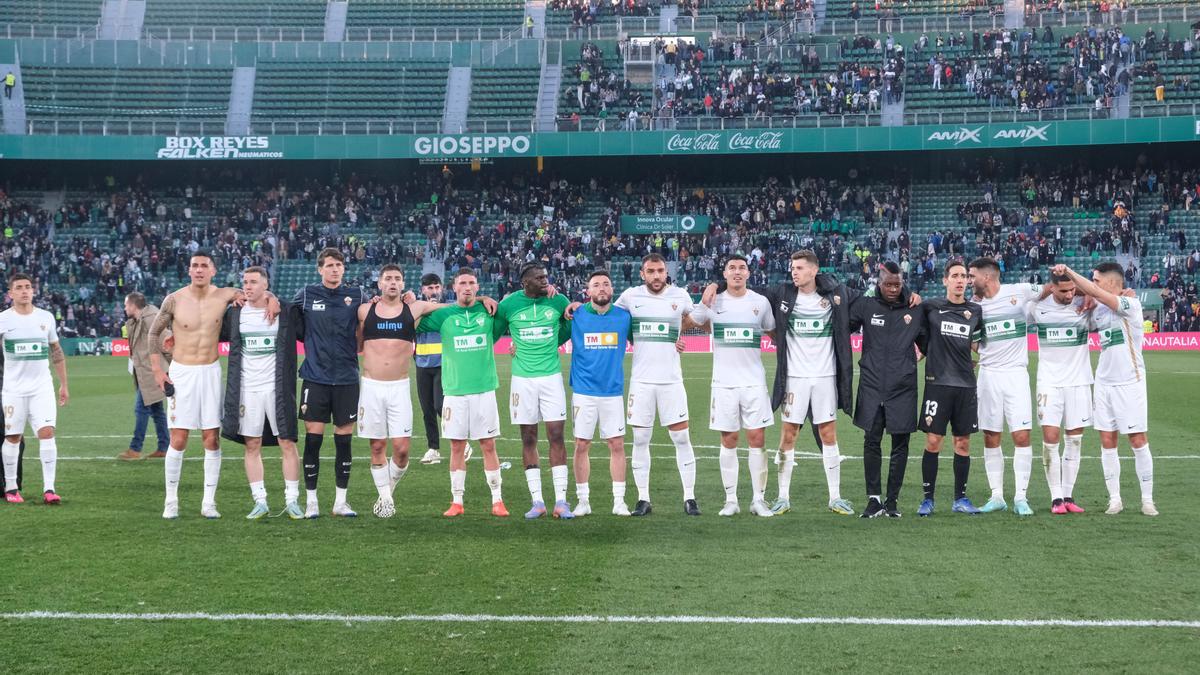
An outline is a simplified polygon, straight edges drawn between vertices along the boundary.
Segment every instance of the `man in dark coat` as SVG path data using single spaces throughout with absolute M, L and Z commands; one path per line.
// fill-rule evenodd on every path
M 862 296 L 852 303 L 849 313 L 849 330 L 863 329 L 863 339 L 858 392 L 854 424 L 864 430 L 864 469 L 868 499 L 862 517 L 869 518 L 884 515 L 897 518 L 901 516 L 897 505 L 906 467 L 910 434 L 916 431 L 918 400 L 917 362 L 915 344 L 925 325 L 924 312 L 911 308 L 909 294 L 904 292 L 901 271 L 897 264 L 889 260 L 880 268 L 878 296 Z M 881 443 L 885 431 L 891 435 L 891 454 L 886 499 L 881 499 Z
M 247 519 L 257 519 L 269 514 L 261 454 L 262 445 L 277 445 L 281 446 L 285 484 L 285 512 L 293 519 L 302 519 L 304 514 L 297 504 L 299 489 L 299 460 L 297 452 L 296 378 L 297 372 L 297 325 L 288 305 L 281 303 L 279 316 L 271 323 L 266 318 L 268 276 L 265 268 L 254 266 L 243 271 L 243 290 L 247 299 L 244 307 L 229 306 L 222 327 L 222 339 L 230 343 L 221 428 L 221 437 L 245 445 L 245 466 L 255 505 Z

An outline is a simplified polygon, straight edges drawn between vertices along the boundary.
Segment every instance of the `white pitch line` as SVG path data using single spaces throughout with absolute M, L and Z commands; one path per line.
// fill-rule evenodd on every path
M 123 461 L 114 456 L 59 456 L 56 461 L 95 461 L 112 462 Z M 1200 460 L 1200 455 L 1154 455 L 1153 460 Z M 795 460 L 819 460 L 824 458 L 820 453 L 808 453 L 796 452 Z M 609 459 L 606 453 L 591 452 L 590 461 L 607 463 Z M 232 455 L 224 451 L 222 460 L 226 462 L 239 462 L 244 459 L 244 455 Z M 184 461 L 201 461 L 205 459 L 197 448 L 191 455 L 184 457 Z M 522 460 L 521 456 L 498 455 L 499 459 L 507 461 Z M 675 455 L 651 456 L 655 460 L 676 460 Z M 843 461 L 862 461 L 862 456 L 852 456 L 842 455 Z M 710 456 L 696 455 L 696 460 L 718 460 L 720 456 Z M 263 454 L 263 461 L 281 460 L 281 457 Z M 1082 456 L 1081 460 L 1100 460 L 1098 456 Z M 1132 462 L 1135 458 L 1122 456 L 1121 461 Z M 369 461 L 368 457 L 361 457 L 355 461 L 363 462 Z M 983 457 L 972 457 L 972 461 L 983 461 Z M 474 456 L 471 461 L 481 460 L 480 456 Z M 1013 457 L 1005 455 L 1007 460 Z M 151 460 L 135 460 L 139 461 L 153 461 Z
M 153 621 L 266 622 L 391 623 L 513 623 L 631 624 L 772 625 L 836 625 L 926 627 L 1022 627 L 1105 628 L 1171 628 L 1200 629 L 1200 621 L 1189 620 L 1085 619 L 990 619 L 968 618 L 798 617 L 712 616 L 688 615 L 563 615 L 416 614 L 382 615 L 182 612 L 178 613 L 124 613 L 31 611 L 0 613 L 0 619 L 11 620 Z

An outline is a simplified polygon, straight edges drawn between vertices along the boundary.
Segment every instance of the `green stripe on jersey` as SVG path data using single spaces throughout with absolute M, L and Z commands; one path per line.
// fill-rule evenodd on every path
M 43 338 L 29 338 L 25 339 L 4 339 L 4 350 L 7 359 L 13 361 L 25 361 L 48 360 L 49 356 L 48 341 Z
M 832 322 L 825 313 L 812 315 L 794 313 L 789 317 L 788 332 L 793 337 L 814 339 L 832 337 Z
M 671 318 L 651 317 L 635 317 L 632 322 L 632 338 L 634 342 L 677 342 L 679 335 L 679 328 L 674 326 Z
M 243 332 L 241 335 L 241 343 L 243 354 L 255 356 L 261 356 L 274 354 L 278 346 L 277 334 L 270 332 Z
M 1088 343 L 1088 334 L 1081 324 L 1038 324 L 1037 329 L 1038 339 L 1050 347 L 1067 347 L 1078 346 Z
M 1026 337 L 1027 331 L 1027 325 L 1024 320 L 1009 318 L 986 321 L 983 328 L 988 341 L 996 341 L 1020 338 Z
M 1111 328 L 1098 331 L 1102 350 L 1107 349 L 1111 347 L 1118 346 L 1125 343 L 1125 338 L 1124 331 L 1120 328 Z
M 758 324 L 738 323 L 714 323 L 713 328 L 714 341 L 723 347 L 734 348 L 760 348 L 761 342 L 761 336 Z

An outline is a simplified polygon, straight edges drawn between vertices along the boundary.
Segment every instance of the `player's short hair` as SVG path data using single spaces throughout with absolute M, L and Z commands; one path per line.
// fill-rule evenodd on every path
M 380 268 L 380 276 L 388 272 L 395 272 L 400 273 L 403 277 L 403 270 L 399 264 L 393 263 L 387 263 Z
M 1094 268 L 1095 271 L 1102 274 L 1106 274 L 1115 275 L 1124 280 L 1124 270 L 1120 264 L 1114 261 L 1098 263 Z
M 8 280 L 8 284 L 10 288 L 18 281 L 29 281 L 32 286 L 33 284 L 33 280 L 31 276 L 22 272 L 18 272 L 11 275 Z
M 727 256 L 722 266 L 722 271 L 726 268 L 731 261 L 740 261 L 744 263 L 749 267 L 749 262 L 747 258 L 740 254 L 735 253 Z
M 427 273 L 421 277 L 420 282 L 421 286 L 438 285 L 443 284 L 441 279 L 436 273 Z
M 952 268 L 957 266 L 963 268 L 965 273 L 968 270 L 967 266 L 962 259 L 956 258 L 947 261 L 944 267 L 943 274 L 943 278 L 948 278 Z
M 519 277 L 524 280 L 527 275 L 538 270 L 546 270 L 545 266 L 539 262 L 530 262 L 522 266 Z
M 327 258 L 332 258 L 340 262 L 345 263 L 345 256 L 338 248 L 329 247 L 320 251 L 317 258 L 317 268 L 323 267 L 324 263 Z
M 262 266 L 254 265 L 255 266 L 250 266 L 243 270 L 243 274 L 250 273 L 255 273 L 261 275 L 265 281 L 269 284 L 270 278 L 266 269 Z
M 127 294 L 125 298 L 137 308 L 142 309 L 147 306 L 147 302 L 146 297 L 142 293 L 134 291 Z
M 647 263 L 662 263 L 665 265 L 666 261 L 664 257 L 657 253 L 652 253 L 645 255 L 642 259 L 642 267 L 644 268 Z
M 1067 274 L 1059 274 L 1051 273 L 1050 278 L 1051 282 L 1056 284 L 1061 283 L 1067 282 L 1072 280 L 1071 276 Z
M 881 269 L 889 274 L 898 275 L 902 273 L 900 266 L 895 261 L 889 260 L 881 263 Z
M 605 270 L 601 269 L 597 269 L 590 273 L 588 280 L 590 282 L 594 278 L 600 276 L 607 278 L 611 281 L 611 275 Z
M 997 261 L 990 257 L 980 257 L 971 261 L 969 265 L 969 269 L 975 269 L 986 270 L 994 273 L 999 276 L 1000 272 L 1000 267 Z
M 213 256 L 210 252 L 204 249 L 200 249 L 189 256 L 189 264 L 191 259 L 200 257 L 208 259 L 211 266 L 215 269 L 217 265 Z
M 793 261 L 802 260 L 811 265 L 819 268 L 819 259 L 815 252 L 811 250 L 806 249 L 791 253 L 790 260 Z
M 460 267 L 455 273 L 453 278 L 455 282 L 460 277 L 466 275 L 475 278 L 476 274 L 472 268 L 468 267 Z

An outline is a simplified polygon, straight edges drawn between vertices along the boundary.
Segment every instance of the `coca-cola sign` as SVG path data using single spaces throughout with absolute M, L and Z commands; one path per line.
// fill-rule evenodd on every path
M 665 150 L 670 153 L 711 153 L 734 152 L 779 152 L 784 150 L 784 133 L 777 131 L 766 131 L 756 132 L 737 131 L 733 132 L 712 132 L 689 134 L 676 133 L 668 137 Z

